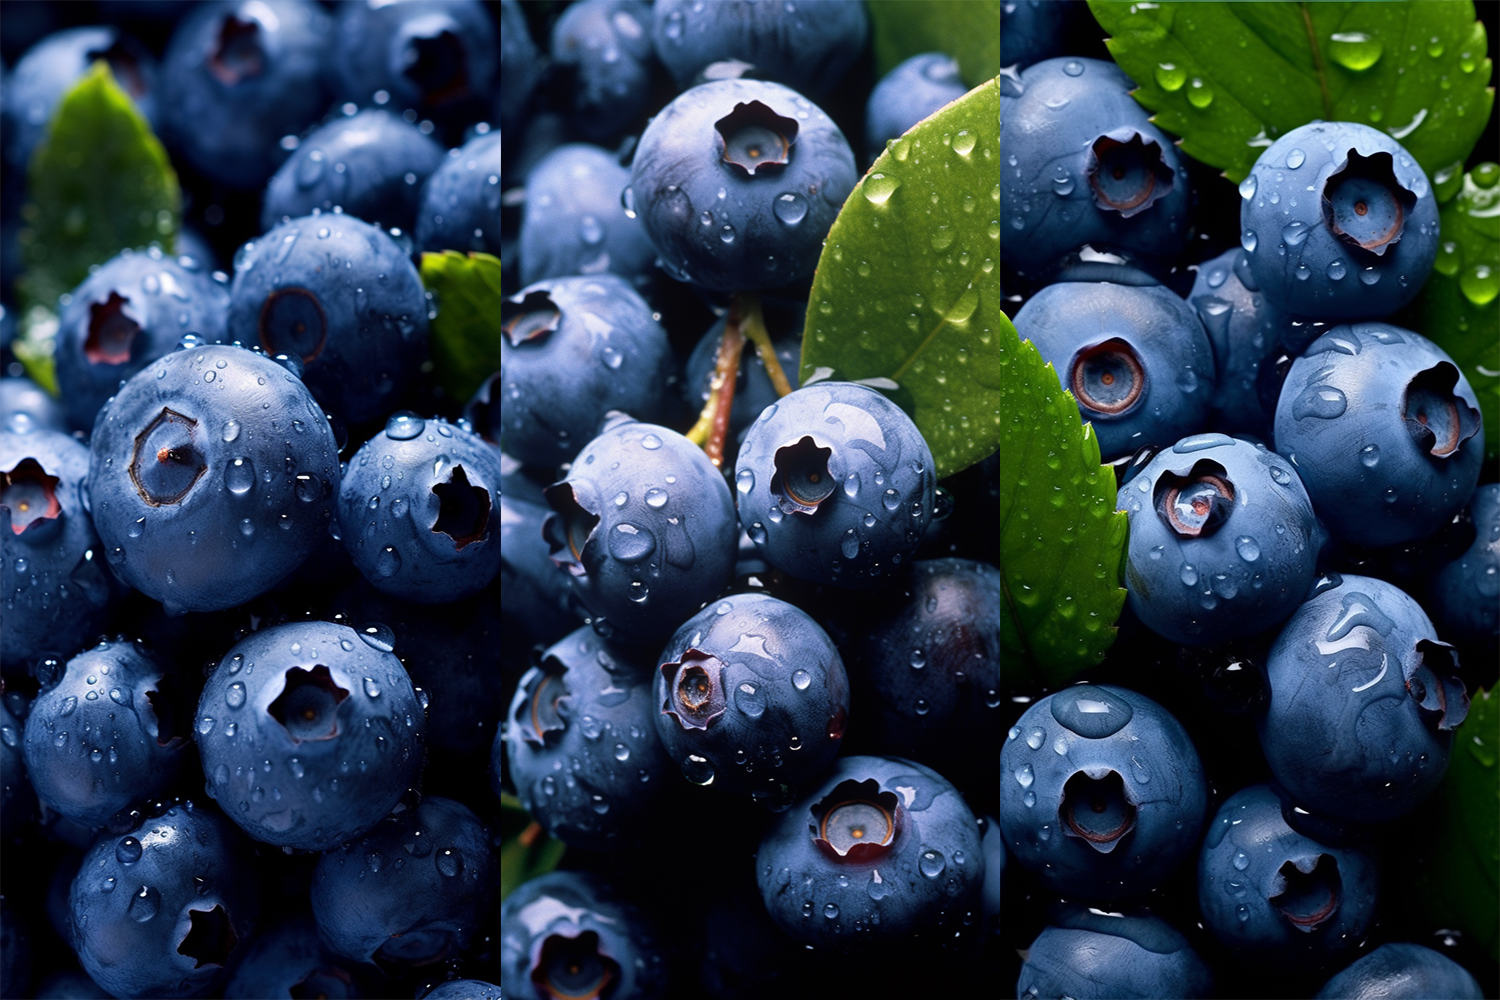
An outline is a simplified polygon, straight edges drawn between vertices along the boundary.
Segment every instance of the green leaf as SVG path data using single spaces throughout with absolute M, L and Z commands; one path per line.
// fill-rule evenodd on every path
M 958 62 L 962 79 L 971 87 L 996 76 L 1000 70 L 1000 22 L 1001 0 L 880 0 L 866 4 L 871 19 L 878 72 L 883 75 L 910 56 L 935 51 L 947 53 Z
M 494 255 L 447 250 L 440 253 L 423 253 L 421 261 L 421 276 L 424 284 L 433 294 L 439 312 L 431 324 L 432 356 L 438 383 L 455 399 L 466 402 L 500 366 L 501 318 L 501 261 Z
M 1419 297 L 1395 322 L 1424 334 L 1444 349 L 1457 362 L 1478 396 L 1485 429 L 1486 453 L 1492 457 L 1500 453 L 1500 312 L 1494 302 L 1500 290 L 1500 165 L 1486 162 L 1464 176 L 1461 192 L 1440 209 L 1441 242 L 1437 261 Z
M 939 479 L 950 475 L 994 453 L 998 446 L 1000 368 L 994 328 L 1000 313 L 999 248 L 999 85 L 997 76 L 923 121 L 886 149 L 847 199 L 827 238 L 812 285 L 800 367 L 802 384 L 821 376 L 850 381 L 874 380 L 913 418 L 934 454 Z
M 1001 396 L 1005 416 L 1000 446 L 1002 476 L 1000 504 L 1002 606 L 1001 652 L 1055 688 L 1084 668 L 1099 663 L 1116 636 L 1114 626 L 1127 596 L 1120 580 L 1128 529 L 1127 515 L 1117 510 L 1114 469 L 1101 465 L 1098 442 L 1089 423 L 1083 423 L 1075 398 L 1061 387 L 1058 376 L 1030 341 L 1022 341 L 1008 317 L 1000 316 Z
M 1138 85 L 1135 95 L 1161 127 L 1182 137 L 1182 150 L 1200 161 L 1222 169 L 1231 180 L 1242 181 L 1264 147 L 1284 133 L 1315 119 L 1361 122 L 1382 129 L 1400 141 L 1431 176 L 1466 159 L 1482 132 L 1494 101 L 1484 25 L 1476 21 L 1472 0 L 1424 0 L 1420 2 L 1132 2 L 1128 0 L 1089 0 L 1090 10 L 1111 37 L 1106 44 L 1117 62 Z
M 508 794 L 501 794 L 501 826 L 502 844 L 500 853 L 501 887 L 501 901 L 524 882 L 556 869 L 566 848 L 563 843 L 552 838 L 535 825 L 516 797 Z

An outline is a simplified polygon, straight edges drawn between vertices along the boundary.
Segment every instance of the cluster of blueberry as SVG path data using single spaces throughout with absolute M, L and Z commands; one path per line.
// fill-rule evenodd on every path
M 968 92 L 954 58 L 928 51 L 878 75 L 871 14 L 862 0 L 577 0 L 571 3 L 461 0 L 104 0 L 66 5 L 14 0 L 0 30 L 4 186 L 0 462 L 3 844 L 3 997 L 750 998 L 776 990 L 890 985 L 878 954 L 925 966 L 936 989 L 984 989 L 1000 962 L 998 454 L 963 470 L 943 466 L 888 380 L 842 381 L 797 365 L 814 268 L 843 201 L 888 142 Z M 101 78 L 125 94 L 145 145 L 160 140 L 183 191 L 182 225 L 165 246 L 121 247 L 54 303 L 36 300 L 51 243 L 34 232 L 44 164 L 67 161 L 54 121 Z M 436 287 L 441 266 L 473 278 L 478 298 Z
M 1413 130 L 1317 119 L 1253 143 L 1259 155 L 1239 186 L 1194 164 L 1135 97 L 1136 85 L 1110 57 L 1093 14 L 1125 18 L 1124 5 L 1022 2 L 1004 5 L 1002 96 L 1002 277 L 1016 333 L 1049 364 L 1116 472 L 1117 508 L 1129 519 L 1120 636 L 1102 664 L 1055 691 L 1009 668 L 998 821 L 1008 858 L 1004 900 L 1007 973 L 1018 997 L 1225 996 L 1495 996 L 1497 973 L 1493 917 L 1472 922 L 1421 899 L 1430 850 L 1411 846 L 1433 834 L 1438 790 L 1453 758 L 1472 757 L 1494 795 L 1494 716 L 1488 702 L 1500 662 L 1500 496 L 1493 437 L 1465 368 L 1438 343 L 1458 329 L 1414 330 L 1411 305 L 1458 236 L 1441 231 L 1436 186 L 1401 140 Z M 1494 120 L 1470 162 L 1470 190 L 1494 211 Z M 1156 83 L 1169 94 L 1186 87 L 1173 54 L 1164 40 Z M 1363 59 L 1327 66 L 1344 84 L 1381 56 L 1370 34 Z M 1463 289 L 1485 328 L 1494 329 L 1492 288 Z M 1142 2 L 1128 12 L 1170 26 L 1173 13 Z M 1444 53 L 1436 38 L 1411 50 L 1429 63 Z M 1194 43 L 1182 9 L 1170 45 Z M 1494 823 L 1493 798 L 1472 813 L 1480 827 Z M 1460 726 L 1483 703 L 1488 729 Z M 1493 884 L 1496 856 L 1477 862 Z

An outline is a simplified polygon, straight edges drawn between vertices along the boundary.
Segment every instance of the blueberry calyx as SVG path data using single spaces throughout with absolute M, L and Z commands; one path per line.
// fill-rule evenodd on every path
M 164 406 L 161 411 L 136 438 L 134 453 L 129 471 L 133 483 L 139 495 L 150 507 L 175 505 L 183 499 L 207 470 L 207 463 L 194 440 L 198 421 Z
M 528 293 L 521 299 L 508 299 L 502 302 L 502 328 L 513 346 L 520 346 L 530 341 L 542 339 L 559 329 L 562 319 L 561 309 L 544 290 Z
M 725 665 L 711 654 L 689 647 L 679 661 L 663 663 L 660 669 L 667 682 L 668 696 L 662 707 L 662 714 L 672 716 L 684 730 L 705 730 L 725 712 L 727 703 L 723 682 Z
M 184 691 L 172 675 L 164 673 L 145 694 L 152 718 L 147 725 L 148 732 L 154 727 L 157 744 L 164 748 L 173 748 L 181 745 L 191 738 L 192 727 L 197 704 L 190 694 Z
M 194 969 L 208 965 L 225 966 L 239 939 L 222 904 L 216 904 L 209 910 L 189 909 L 190 928 L 177 948 L 177 953 L 195 959 Z
M 815 845 L 829 859 L 838 863 L 866 864 L 878 861 L 892 852 L 904 825 L 904 811 L 896 794 L 882 788 L 874 778 L 861 781 L 847 780 L 837 785 L 811 809 L 813 821 L 809 826 Z
M 619 976 L 619 964 L 601 950 L 599 935 L 594 931 L 584 931 L 572 937 L 562 933 L 553 933 L 543 941 L 532 966 L 531 979 L 541 992 L 554 997 L 582 1000 L 606 995 L 605 991 Z
M 1454 392 L 1460 373 L 1451 362 L 1444 361 L 1419 373 L 1408 382 L 1403 401 L 1403 418 L 1408 431 L 1421 449 L 1438 458 L 1447 458 L 1455 454 L 1463 442 L 1474 436 L 1482 426 L 1480 413 Z
M 814 514 L 820 504 L 833 493 L 837 481 L 828 469 L 828 460 L 832 453 L 832 448 L 819 446 L 811 436 L 804 436 L 795 443 L 778 449 L 773 460 L 776 470 L 770 486 L 771 492 L 777 495 L 779 505 L 784 513 Z
M 535 746 L 546 746 L 549 733 L 559 733 L 567 728 L 566 720 L 559 710 L 560 702 L 572 694 L 564 679 L 567 668 L 559 659 L 549 656 L 541 664 L 537 674 L 530 677 L 524 688 L 526 695 L 524 703 L 518 701 L 518 710 L 512 721 L 520 727 L 523 739 Z
M 1085 168 L 1096 205 L 1102 210 L 1115 211 L 1123 218 L 1130 218 L 1144 211 L 1171 191 L 1173 184 L 1173 172 L 1164 160 L 1161 149 L 1155 140 L 1144 136 L 1133 129 L 1123 128 L 1102 135 L 1095 139 L 1088 151 Z
M 1407 689 L 1417 703 L 1419 715 L 1427 725 L 1441 731 L 1449 731 L 1460 725 L 1466 717 L 1471 703 L 1466 688 L 1457 675 L 1458 663 L 1454 647 L 1438 640 L 1423 639 L 1416 642 L 1417 662 L 1406 674 L 1405 680 Z
M 90 364 L 124 364 L 130 361 L 135 340 L 141 328 L 137 320 L 126 314 L 125 309 L 131 301 L 112 290 L 105 302 L 91 304 L 87 338 L 84 345 L 84 353 Z
M 1415 208 L 1417 196 L 1396 179 L 1392 154 L 1384 150 L 1367 157 L 1350 148 L 1347 160 L 1333 171 L 1324 187 L 1322 206 L 1325 223 L 1332 232 L 1348 244 L 1381 256 L 1402 237 L 1406 215 Z
M 1092 412 L 1105 417 L 1121 416 L 1134 408 L 1143 397 L 1146 384 L 1145 369 L 1133 347 L 1123 339 L 1112 338 L 1103 342 L 1080 350 L 1074 359 L 1071 368 L 1070 387 L 1077 401 Z
M 466 53 L 462 39 L 452 29 L 451 22 L 445 18 L 446 25 L 439 30 L 415 34 L 409 40 L 403 55 L 403 74 L 420 88 L 425 103 L 435 107 L 466 97 L 471 93 Z
M 206 63 L 207 69 L 220 83 L 232 88 L 248 79 L 260 76 L 264 70 L 264 53 L 259 37 L 260 24 L 251 18 L 243 20 L 232 14 L 223 18 L 214 51 Z
M 1086 768 L 1077 772 L 1065 783 L 1059 809 L 1066 835 L 1079 837 L 1100 853 L 1109 854 L 1136 825 L 1137 807 L 1118 772 L 1109 768 Z
M 1276 909 L 1298 930 L 1308 934 L 1328 921 L 1337 912 L 1342 888 L 1337 859 L 1327 853 L 1288 859 L 1272 878 L 1267 900 Z
M 33 458 L 27 457 L 8 472 L 0 472 L 0 507 L 10 512 L 12 533 L 17 535 L 39 526 L 60 521 L 63 515 L 61 504 L 56 495 L 59 477 L 48 475 L 43 467 Z
M 267 353 L 274 356 L 283 354 L 299 359 L 303 362 L 311 362 L 321 354 L 326 344 L 328 328 L 326 314 L 320 301 L 315 293 L 300 287 L 287 287 L 274 290 L 265 299 L 261 307 L 258 326 L 260 342 Z
M 1177 535 L 1187 538 L 1208 537 L 1217 531 L 1228 519 L 1234 508 L 1235 489 L 1224 468 L 1217 463 L 1205 460 L 1195 464 L 1186 476 L 1167 473 L 1161 476 L 1156 484 L 1155 503 L 1158 516 Z
M 337 708 L 348 698 L 349 692 L 334 681 L 327 666 L 320 664 L 309 670 L 292 666 L 285 673 L 283 690 L 267 708 L 267 712 L 283 726 L 294 743 L 331 740 L 339 735 Z
M 491 501 L 489 491 L 482 486 L 471 484 L 462 465 L 455 465 L 447 481 L 434 484 L 431 491 L 439 499 L 439 514 L 431 531 L 448 535 L 459 550 L 488 536 Z
M 738 103 L 730 114 L 716 122 L 715 127 L 723 141 L 722 161 L 741 169 L 748 177 L 755 177 L 758 169 L 769 173 L 779 172 L 790 160 L 791 148 L 795 142 L 799 126 L 794 119 L 783 117 L 757 99 L 746 103 Z
M 553 509 L 544 522 L 543 528 L 549 543 L 550 556 L 555 564 L 564 567 L 576 578 L 587 575 L 583 554 L 600 520 L 600 515 L 586 508 L 579 499 L 577 492 L 570 482 L 564 481 L 547 487 L 544 496 Z

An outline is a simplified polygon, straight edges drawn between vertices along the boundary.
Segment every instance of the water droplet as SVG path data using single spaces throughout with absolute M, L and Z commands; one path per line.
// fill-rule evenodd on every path
M 410 440 L 420 435 L 425 429 L 425 419 L 410 411 L 402 410 L 391 415 L 386 424 L 385 432 L 388 437 L 394 440 Z
M 1201 110 L 1207 108 L 1212 104 L 1214 97 L 1213 91 L 1199 78 L 1194 77 L 1190 84 L 1188 91 L 1188 101 L 1192 106 Z
M 1465 297 L 1476 306 L 1486 306 L 1500 294 L 1500 276 L 1487 264 L 1480 263 L 1464 270 L 1460 278 L 1460 287 Z
M 368 645 L 382 652 L 393 652 L 395 644 L 395 638 L 394 631 L 388 626 L 382 623 L 370 623 L 359 629 L 358 633 L 361 639 Z
M 1157 66 L 1154 75 L 1158 84 L 1165 92 L 1175 92 L 1181 89 L 1187 79 L 1186 70 L 1170 63 L 1162 63 Z
M 375 568 L 378 575 L 383 578 L 389 578 L 399 572 L 402 564 L 400 555 L 394 546 L 388 545 L 382 548 L 376 559 Z
M 807 202 L 802 196 L 793 192 L 787 192 L 778 196 L 773 204 L 773 210 L 777 218 L 785 225 L 794 226 L 800 223 L 805 217 L 807 213 Z
M 1248 252 L 1254 252 L 1258 244 L 1257 237 L 1253 230 L 1247 229 L 1243 231 L 1241 238 L 1241 246 Z
M 1033 750 L 1040 749 L 1045 741 L 1045 731 L 1039 728 L 1033 728 L 1028 734 L 1026 740 L 1027 745 Z
M 681 766 L 682 772 L 687 780 L 697 785 L 706 786 L 712 784 L 715 776 L 713 768 L 706 758 L 691 753 L 683 761 Z
M 238 496 L 243 496 L 254 486 L 255 474 L 251 461 L 247 458 L 236 458 L 231 460 L 226 467 L 225 474 L 225 484 L 230 492 Z
M 656 450 L 662 447 L 662 442 L 661 438 L 653 433 L 648 433 L 641 439 L 641 446 L 647 450 Z
M 1298 169 L 1305 161 L 1306 157 L 1304 151 L 1299 148 L 1294 148 L 1287 153 L 1286 162 L 1287 169 Z
M 1063 70 L 1065 74 L 1071 77 L 1078 77 L 1083 73 L 1085 68 L 1082 63 L 1075 60 L 1070 60 L 1063 65 Z
M 463 871 L 462 855 L 457 851 L 449 848 L 438 852 L 436 856 L 435 864 L 440 873 L 446 877 L 456 877 Z
M 1329 279 L 1336 281 L 1341 280 L 1346 274 L 1346 267 L 1343 261 L 1339 260 L 1335 260 L 1329 264 L 1326 272 Z
M 937 851 L 929 850 L 922 853 L 919 858 L 919 869 L 924 876 L 930 879 L 934 879 L 941 875 L 947 866 L 944 857 Z
M 363 684 L 366 695 L 371 699 L 375 699 L 381 697 L 381 690 L 376 681 L 368 676 L 363 679 Z
M 246 700 L 246 689 L 243 683 L 237 681 L 229 685 L 225 693 L 225 702 L 228 707 L 232 709 L 237 709 L 243 706 Z
M 142 886 L 133 896 L 128 906 L 128 912 L 131 918 L 138 922 L 145 922 L 154 918 L 159 911 L 161 902 L 160 892 L 152 886 Z
M 1034 773 L 1031 766 L 1028 762 L 1014 771 L 1014 777 L 1018 784 L 1024 789 L 1030 787 L 1034 780 Z
M 1253 198 L 1257 189 L 1257 180 L 1254 174 L 1250 174 L 1240 184 L 1238 188 L 1241 198 L 1247 201 Z
M 794 687 L 800 691 L 806 691 L 811 682 L 811 676 L 808 671 L 799 668 L 793 672 L 791 679 Z
M 1260 557 L 1260 548 L 1256 540 L 1249 536 L 1241 536 L 1236 541 L 1236 550 L 1241 558 L 1247 562 L 1254 562 Z
M 1293 402 L 1293 416 L 1297 419 L 1311 417 L 1323 419 L 1335 419 L 1345 412 L 1347 405 L 1346 397 L 1342 391 L 1332 386 L 1315 384 L 1304 390 Z
M 1330 37 L 1329 52 L 1332 59 L 1341 66 L 1352 71 L 1359 72 L 1369 69 L 1377 63 L 1383 53 L 1383 46 L 1380 41 L 1362 32 L 1338 32 Z
M 887 203 L 892 195 L 900 186 L 900 181 L 893 177 L 882 173 L 875 173 L 866 178 L 861 187 L 865 197 L 870 203 L 877 205 L 883 205 Z
M 123 864 L 130 864 L 139 860 L 144 852 L 139 840 L 131 835 L 119 841 L 116 848 L 115 855 L 118 861 Z
M 1242 851 L 1237 851 L 1232 859 L 1232 864 L 1236 871 L 1243 871 L 1247 869 L 1249 865 L 1249 857 Z

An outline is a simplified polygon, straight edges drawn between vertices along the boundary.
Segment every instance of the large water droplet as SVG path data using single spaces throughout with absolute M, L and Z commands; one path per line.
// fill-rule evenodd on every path
M 794 226 L 800 223 L 805 217 L 807 213 L 807 201 L 800 195 L 793 192 L 787 192 L 778 196 L 773 204 L 773 210 L 777 218 L 785 225 Z
M 1187 77 L 1186 70 L 1171 63 L 1162 63 L 1157 66 L 1154 73 L 1155 78 L 1159 86 L 1165 91 L 1170 93 L 1180 90 L 1186 81 Z
M 118 842 L 115 853 L 117 860 L 123 864 L 130 864 L 139 860 L 144 852 L 139 840 L 132 836 L 127 836 Z
M 161 902 L 160 892 L 156 888 L 148 886 L 142 886 L 133 896 L 128 906 L 128 912 L 131 918 L 138 922 L 145 922 L 154 918 L 159 913 Z
M 861 187 L 865 197 L 870 203 L 877 205 L 883 205 L 887 203 L 892 195 L 900 186 L 900 181 L 893 177 L 882 173 L 875 173 L 866 178 Z
M 1328 50 L 1333 61 L 1351 71 L 1361 72 L 1370 68 L 1377 63 L 1383 53 L 1383 45 L 1379 40 L 1363 32 L 1339 32 L 1331 35 Z

